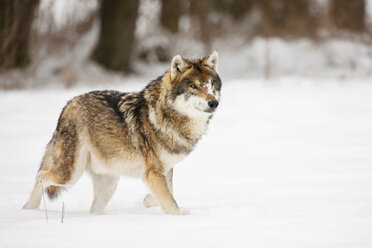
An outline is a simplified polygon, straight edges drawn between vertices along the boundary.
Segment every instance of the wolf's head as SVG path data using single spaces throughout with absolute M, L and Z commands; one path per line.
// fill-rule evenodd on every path
M 209 115 L 213 114 L 219 104 L 220 97 L 221 83 L 217 70 L 218 64 L 218 53 L 214 51 L 213 53 L 203 59 L 189 60 L 185 59 L 178 55 L 173 58 L 169 72 L 171 85 L 168 91 L 167 99 L 167 103 L 179 112 L 191 116 Z

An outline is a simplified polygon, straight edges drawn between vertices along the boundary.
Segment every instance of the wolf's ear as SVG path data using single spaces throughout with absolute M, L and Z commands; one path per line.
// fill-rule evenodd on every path
M 213 53 L 206 57 L 202 59 L 203 65 L 210 67 L 213 70 L 217 72 L 218 72 L 218 53 L 215 51 L 213 51 Z
M 179 55 L 177 55 L 173 57 L 171 64 L 171 80 L 173 81 L 179 73 L 182 73 L 187 69 L 188 65 L 186 61 Z

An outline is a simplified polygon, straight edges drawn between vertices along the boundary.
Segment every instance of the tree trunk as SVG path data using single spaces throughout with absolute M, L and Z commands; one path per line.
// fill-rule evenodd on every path
M 173 33 L 177 33 L 178 31 L 178 25 L 179 19 L 181 15 L 181 1 L 179 0 L 162 0 L 161 14 L 160 19 L 162 26 L 164 27 Z
M 231 3 L 230 11 L 234 19 L 238 20 L 239 19 L 243 17 L 250 12 L 253 8 L 254 4 L 254 0 L 233 0 Z
M 336 28 L 347 29 L 353 31 L 363 31 L 365 28 L 365 4 L 366 6 L 365 0 L 331 0 L 329 9 L 331 21 Z
M 98 43 L 92 56 L 94 60 L 106 68 L 114 71 L 131 72 L 130 61 L 134 40 L 136 21 L 138 13 L 139 0 L 131 0 L 117 1 L 103 0 L 100 11 L 101 23 L 100 33 Z
M 208 15 L 211 11 L 213 9 L 213 5 L 211 1 L 212 0 L 192 0 L 190 8 L 191 14 L 195 16 L 199 26 L 199 34 L 200 38 L 203 43 L 204 47 L 204 53 L 206 54 L 210 53 L 212 44 L 213 32 L 214 31 L 210 24 L 208 17 Z
M 263 21 L 259 31 L 263 33 L 267 37 L 271 36 L 290 37 L 300 37 L 304 36 L 315 37 L 316 35 L 318 25 L 316 16 L 310 11 L 312 2 L 307 0 L 263 0 L 258 2 L 258 6 L 261 10 L 263 15 Z
M 39 5 L 39 0 L 1 0 L 0 3 L 0 69 L 7 69 L 27 66 L 30 62 L 29 47 L 30 33 L 35 11 Z

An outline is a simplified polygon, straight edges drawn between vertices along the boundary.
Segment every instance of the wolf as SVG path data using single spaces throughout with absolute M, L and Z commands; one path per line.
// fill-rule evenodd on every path
M 215 50 L 212 54 L 201 59 L 188 60 L 178 55 L 173 58 L 169 70 L 159 77 L 148 84 L 142 91 L 134 93 L 124 93 L 116 91 L 95 91 L 78 96 L 69 101 L 63 109 L 60 115 L 56 129 L 48 145 L 39 170 L 36 177 L 36 181 L 28 201 L 23 209 L 35 209 L 39 207 L 44 188 L 50 199 L 56 198 L 65 187 L 69 187 L 76 183 L 85 170 L 92 176 L 94 190 L 94 197 L 90 212 L 98 214 L 102 213 L 105 207 L 115 192 L 120 176 L 124 175 L 142 178 L 152 193 L 146 195 L 143 202 L 145 207 L 160 206 L 164 213 L 177 215 L 182 214 L 174 198 L 172 185 L 173 167 L 191 152 L 206 131 L 208 124 L 219 104 L 222 84 L 218 72 L 218 54 Z

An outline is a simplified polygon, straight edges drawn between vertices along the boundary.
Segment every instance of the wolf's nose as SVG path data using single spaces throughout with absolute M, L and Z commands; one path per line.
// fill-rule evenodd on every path
M 208 106 L 212 109 L 216 109 L 219 104 L 220 103 L 216 100 L 211 100 L 208 102 Z

